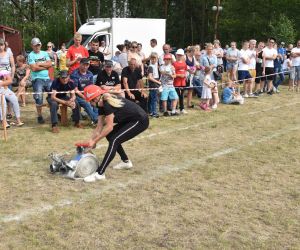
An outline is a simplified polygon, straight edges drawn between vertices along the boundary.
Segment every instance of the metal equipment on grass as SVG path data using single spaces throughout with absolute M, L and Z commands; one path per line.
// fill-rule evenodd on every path
M 65 156 L 60 154 L 52 153 L 48 156 L 51 158 L 52 162 L 50 165 L 50 172 L 54 174 L 55 173 L 59 173 L 66 177 L 73 179 L 83 178 L 93 173 L 97 170 L 99 164 L 99 160 L 97 158 L 90 150 L 89 145 L 81 144 L 76 144 L 76 148 L 77 154 L 71 160 L 67 160 Z

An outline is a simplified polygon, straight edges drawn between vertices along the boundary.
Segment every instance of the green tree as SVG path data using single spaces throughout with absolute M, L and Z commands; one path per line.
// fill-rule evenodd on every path
M 296 31 L 294 27 L 294 23 L 286 16 L 284 14 L 280 14 L 279 18 L 273 18 L 270 23 L 269 25 L 270 29 L 270 31 L 269 35 L 275 37 L 279 42 L 282 41 L 286 42 L 287 43 L 294 43 L 296 39 Z

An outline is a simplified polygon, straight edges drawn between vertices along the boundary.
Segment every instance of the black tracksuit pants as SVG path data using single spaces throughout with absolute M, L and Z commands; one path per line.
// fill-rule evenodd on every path
M 121 144 L 131 139 L 142 132 L 147 129 L 149 125 L 149 121 L 148 117 L 144 117 L 143 119 L 136 121 L 131 121 L 123 124 L 119 124 L 115 125 L 113 131 L 106 136 L 108 137 L 106 137 L 109 142 L 109 146 L 100 166 L 98 167 L 97 172 L 102 175 L 105 171 L 110 162 L 114 159 L 116 153 L 117 151 L 123 161 L 129 160 Z

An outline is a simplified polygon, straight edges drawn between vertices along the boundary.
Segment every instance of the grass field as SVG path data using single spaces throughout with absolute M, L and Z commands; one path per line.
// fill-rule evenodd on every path
M 91 132 L 91 127 L 81 130 L 70 128 L 61 128 L 61 133 L 55 135 L 51 133 L 49 125 L 36 126 L 34 109 L 32 104 L 23 109 L 23 115 L 26 126 L 8 130 L 9 142 L 0 141 L 0 249 L 300 249 L 300 94 L 289 92 L 284 87 L 281 93 L 271 96 L 264 96 L 257 99 L 247 99 L 244 106 L 230 106 L 220 105 L 217 111 L 205 113 L 198 109 L 190 110 L 188 115 L 174 118 L 161 118 L 152 120 L 149 129 L 137 138 L 125 144 L 125 148 L 134 164 L 134 169 L 126 171 L 118 171 L 108 167 L 105 181 L 91 184 L 86 184 L 81 181 L 72 181 L 50 174 L 48 170 L 49 163 L 48 154 L 54 151 L 75 153 L 74 142 L 88 138 Z M 104 155 L 106 142 L 102 141 L 94 151 L 100 159 Z

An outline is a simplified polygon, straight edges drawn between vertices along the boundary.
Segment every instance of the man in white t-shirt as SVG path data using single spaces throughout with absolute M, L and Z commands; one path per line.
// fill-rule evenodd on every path
M 252 78 L 251 84 L 250 87 L 250 93 L 249 93 L 251 97 L 258 97 L 258 94 L 253 94 L 253 88 L 255 84 L 256 72 L 256 60 L 257 56 L 256 47 L 257 41 L 253 39 L 252 38 L 249 42 L 249 55 L 250 59 L 249 66 L 249 72 Z
M 243 44 L 242 49 L 240 50 L 238 62 L 238 78 L 239 82 L 244 84 L 244 96 L 245 98 L 249 97 L 250 93 L 251 79 L 252 78 L 249 72 L 250 54 L 249 47 L 249 43 L 248 41 L 244 41 Z
M 297 47 L 293 48 L 291 51 L 291 56 L 293 68 L 295 74 L 294 79 L 297 86 L 297 92 L 299 92 L 300 82 L 300 40 L 298 40 L 297 43 Z
M 162 54 L 162 50 L 158 47 L 157 42 L 157 40 L 153 38 L 153 39 L 150 40 L 150 53 L 149 55 L 145 55 L 148 57 L 144 59 L 143 62 L 147 62 L 150 61 L 150 57 L 152 53 L 158 53 L 156 54 L 160 55 Z
M 262 73 L 268 83 L 268 87 L 267 94 L 272 95 L 273 93 L 273 88 L 274 68 L 274 60 L 276 59 L 277 55 L 277 51 L 278 50 L 274 49 L 275 39 L 273 38 L 269 38 L 268 41 L 268 46 L 263 49 L 263 71 Z
M 162 48 L 163 49 L 163 53 L 159 58 L 159 62 L 158 60 L 159 66 L 160 66 L 164 64 L 164 55 L 169 54 L 171 54 L 172 58 L 172 62 L 173 64 L 176 60 L 175 56 L 172 54 L 171 53 L 171 46 L 168 44 L 164 44 Z

